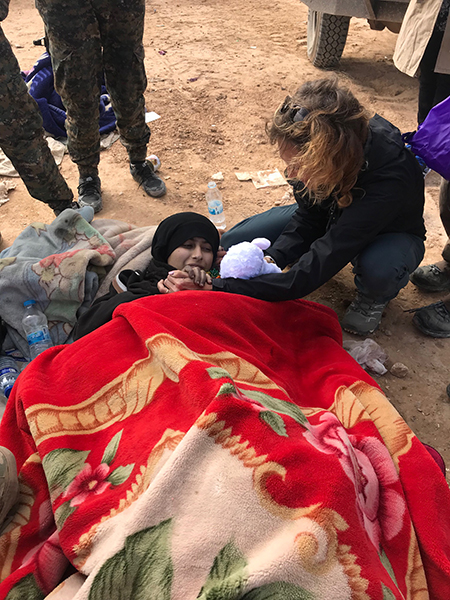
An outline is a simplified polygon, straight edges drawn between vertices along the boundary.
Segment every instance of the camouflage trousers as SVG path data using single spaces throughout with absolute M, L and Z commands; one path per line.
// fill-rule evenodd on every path
M 29 93 L 20 73 L 20 67 L 0 26 L 0 146 L 6 155 L 10 159 L 26 186 L 31 196 L 48 204 L 53 208 L 68 205 L 74 196 L 61 174 L 45 141 L 41 115 L 36 103 Z
M 144 65 L 143 33 L 144 29 L 145 0 L 36 0 L 36 5 L 44 21 L 52 59 L 56 89 L 62 99 L 67 112 L 66 126 L 71 157 L 78 166 L 81 174 L 87 174 L 97 167 L 99 160 L 100 141 L 98 124 L 100 91 L 103 74 L 115 113 L 122 143 L 126 146 L 131 161 L 145 160 L 150 131 L 145 122 L 144 93 L 147 83 Z

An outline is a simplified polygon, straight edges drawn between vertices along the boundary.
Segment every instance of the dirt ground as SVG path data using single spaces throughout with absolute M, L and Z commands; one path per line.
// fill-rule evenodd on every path
M 141 225 L 154 224 L 174 212 L 191 209 L 206 214 L 204 192 L 212 174 L 221 171 L 225 178 L 221 184 L 228 227 L 244 218 L 268 209 L 281 201 L 288 188 L 281 187 L 257 190 L 251 182 L 239 182 L 233 172 L 283 167 L 274 148 L 266 143 L 264 124 L 278 104 L 303 81 L 324 76 L 324 72 L 313 67 L 306 58 L 306 32 L 307 8 L 297 0 L 248 0 L 244 3 L 237 0 L 155 0 L 147 3 L 145 42 L 147 77 L 146 106 L 163 117 L 152 125 L 152 136 L 149 151 L 158 155 L 162 162 L 161 172 L 169 191 L 163 199 L 150 199 L 139 189 L 129 174 L 125 150 L 119 142 L 101 155 L 100 173 L 103 187 L 104 210 L 100 215 Z M 389 355 L 391 362 L 402 361 L 410 370 L 403 380 L 388 374 L 375 378 L 393 403 L 421 440 L 436 447 L 450 465 L 450 402 L 445 389 L 449 383 L 450 341 L 428 338 L 416 331 L 406 310 L 436 301 L 440 296 L 422 294 L 410 283 L 388 307 L 380 329 L 373 337 Z M 373 32 L 364 20 L 352 19 L 347 42 L 338 75 L 347 82 L 367 107 L 389 119 L 405 132 L 415 129 L 418 86 L 416 81 L 398 72 L 391 61 L 396 38 L 390 31 Z M 28 69 L 43 51 L 31 42 L 43 34 L 43 26 L 32 0 L 11 0 L 10 14 L 2 25 L 23 69 Z M 11 193 L 10 202 L 0 207 L 0 229 L 4 239 L 2 249 L 12 243 L 16 235 L 32 221 L 50 222 L 53 214 L 47 206 L 29 197 L 21 181 L 16 178 L 17 188 Z M 445 239 L 437 211 L 439 177 L 431 172 L 426 179 L 427 199 L 425 216 L 428 232 L 426 262 L 437 260 Z M 341 318 L 355 293 L 349 267 L 308 298 L 332 307 Z M 66 155 L 60 169 L 76 193 L 77 170 Z

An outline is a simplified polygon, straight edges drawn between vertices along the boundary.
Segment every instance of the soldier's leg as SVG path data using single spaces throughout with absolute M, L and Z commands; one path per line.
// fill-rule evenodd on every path
M 126 4 L 118 0 L 94 0 L 103 46 L 103 61 L 107 87 L 117 119 L 117 125 L 121 136 L 121 140 L 127 149 L 131 165 L 130 169 L 133 176 L 148 194 L 155 197 L 163 195 L 166 191 L 164 182 L 156 176 L 152 165 L 146 162 L 147 146 L 150 136 L 150 130 L 145 121 L 144 93 L 147 83 L 144 65 L 143 33 L 144 29 L 145 0 L 128 0 Z
M 106 83 L 117 119 L 117 123 L 121 136 L 121 140 L 127 149 L 131 161 L 145 161 L 147 145 L 150 137 L 150 131 L 145 121 L 145 109 L 144 92 L 147 85 L 147 81 L 144 64 L 143 34 L 144 28 L 145 0 L 128 0 L 125 4 L 119 0 L 94 0 L 103 46 L 103 58 Z
M 438 78 L 434 70 L 442 41 L 443 36 L 443 32 L 434 30 L 424 52 L 420 65 L 419 82 L 418 113 L 418 125 L 422 123 L 435 103 L 435 98 L 438 82 Z
M 440 213 L 441 220 L 447 235 L 448 239 L 444 248 L 442 252 L 442 255 L 445 261 L 450 264 L 450 182 L 442 178 L 441 180 L 439 197 Z
M 45 203 L 49 204 L 51 208 L 62 208 L 70 205 L 73 195 L 64 179 L 61 175 L 45 140 L 42 125 L 42 118 L 36 103 L 29 93 L 20 73 L 20 68 L 9 43 L 0 26 L 0 146 L 11 161 L 25 184 L 31 196 Z
M 98 177 L 98 168 L 100 148 L 100 138 L 98 125 L 100 90 L 102 71 L 102 55 L 99 29 L 97 19 L 90 0 L 36 0 L 36 5 L 44 21 L 53 65 L 55 88 L 61 97 L 67 112 L 66 126 L 68 137 L 68 147 L 71 158 L 77 164 L 80 176 L 78 201 L 83 205 L 91 205 L 97 213 L 101 208 L 100 181 Z

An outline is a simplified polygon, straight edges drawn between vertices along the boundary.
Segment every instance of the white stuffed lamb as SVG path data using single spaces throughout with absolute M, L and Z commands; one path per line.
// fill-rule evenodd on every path
M 265 238 L 257 238 L 250 242 L 242 242 L 230 247 L 221 262 L 220 269 L 220 274 L 221 278 L 229 278 L 250 279 L 257 276 L 272 273 L 281 273 L 281 269 L 275 263 L 269 263 L 264 260 L 263 250 L 267 249 L 270 245 L 270 241 Z

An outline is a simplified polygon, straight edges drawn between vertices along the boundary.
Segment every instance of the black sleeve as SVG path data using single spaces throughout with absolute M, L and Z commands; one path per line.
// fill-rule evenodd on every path
M 9 0 L 0 0 L 0 21 L 2 21 L 7 18 L 9 7 Z
M 304 297 L 328 281 L 356 256 L 394 219 L 403 203 L 404 191 L 404 183 L 391 177 L 388 181 L 380 179 L 367 186 L 365 195 L 354 200 L 350 206 L 344 209 L 338 221 L 332 225 L 324 235 L 312 243 L 309 249 L 287 273 L 263 275 L 250 280 L 226 279 L 213 281 L 213 290 L 236 293 L 270 301 L 280 301 Z
M 299 206 L 282 233 L 271 247 L 267 250 L 266 254 L 270 255 L 281 269 L 292 263 L 308 251 L 314 240 L 323 236 L 326 230 L 327 219 L 325 211 L 316 206 L 312 206 L 307 208 L 300 202 Z
M 75 341 L 108 322 L 112 319 L 113 312 L 120 304 L 133 301 L 138 298 L 159 294 L 157 286 L 158 282 L 166 277 L 169 270 L 170 266 L 152 259 L 144 273 L 137 271 L 133 272 L 129 271 L 130 275 L 127 280 L 127 291 L 118 294 L 111 283 L 109 293 L 99 298 L 79 317 L 73 332 L 73 337 Z
M 110 292 L 96 300 L 79 318 L 75 326 L 72 339 L 76 340 L 95 330 L 111 320 L 114 311 L 120 304 L 132 301 L 136 299 L 150 294 L 143 294 L 139 295 L 128 291 L 126 292 L 118 293 L 111 287 Z

